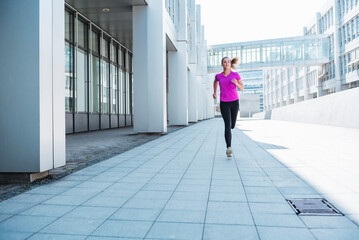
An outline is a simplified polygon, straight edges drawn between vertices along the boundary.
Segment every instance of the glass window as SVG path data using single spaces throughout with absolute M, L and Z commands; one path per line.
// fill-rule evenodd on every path
M 129 68 L 129 72 L 132 73 L 133 71 L 133 62 L 132 55 L 133 54 L 129 53 L 128 62 Z
M 354 20 L 351 20 L 351 29 L 352 39 L 355 39 L 355 35 L 354 24 Z
M 109 59 L 109 41 L 107 39 L 103 38 L 101 40 L 101 55 L 108 59 Z
M 124 71 L 122 71 L 122 76 L 121 80 L 122 86 L 121 85 L 122 95 L 121 101 L 122 109 L 122 114 L 125 114 L 126 112 L 126 72 Z
M 347 37 L 347 41 L 348 43 L 351 41 L 350 28 L 349 22 L 346 26 L 348 27 L 346 27 Z
M 126 114 L 131 114 L 131 109 L 130 105 L 131 107 L 130 98 L 130 79 L 129 75 L 130 75 L 127 71 L 126 73 L 126 92 L 125 90 L 126 94 Z
M 119 96 L 119 114 L 124 114 L 124 109 L 123 102 L 124 104 L 123 95 L 123 70 L 119 69 L 119 82 L 118 86 L 119 90 L 118 88 Z
M 67 10 L 65 10 L 65 39 L 71 42 L 73 42 L 73 14 Z
M 92 43 L 91 45 L 91 49 L 93 53 L 99 54 L 99 34 L 96 32 L 92 31 L 91 36 Z
M 118 68 L 115 66 L 111 64 L 111 80 L 112 82 L 111 87 L 111 99 L 112 97 L 111 106 L 111 113 L 113 114 L 117 114 L 118 112 Z
M 73 49 L 74 51 L 73 45 L 67 42 L 65 42 L 65 110 L 68 111 L 73 111 L 73 83 L 73 65 Z
M 126 55 L 126 51 L 125 48 L 121 47 L 121 51 L 120 66 L 123 68 L 125 68 L 125 60 L 126 56 L 124 55 Z
M 92 55 L 92 95 L 91 99 L 92 103 L 92 112 L 95 113 L 99 113 L 100 111 L 99 107 L 100 97 L 99 99 L 100 93 L 100 61 L 98 57 Z
M 77 107 L 77 111 L 82 112 L 88 112 L 88 69 L 87 65 L 88 63 L 87 59 L 88 55 L 87 52 L 83 51 L 82 49 L 78 49 L 77 54 L 77 84 L 76 93 Z
M 101 113 L 109 113 L 110 107 L 110 88 L 109 69 L 109 63 L 104 61 L 102 61 L 101 68 L 102 77 L 101 81 L 102 85 L 101 92 Z
M 78 21 L 78 46 L 84 48 L 82 49 L 87 49 L 88 47 L 88 25 L 80 19 Z
M 116 48 L 112 43 L 111 46 L 110 52 L 111 52 L 110 56 L 111 56 L 110 60 L 115 63 L 117 63 L 117 52 Z
M 343 42 L 344 44 L 343 45 L 347 44 L 346 43 L 346 30 L 345 26 L 343 26 L 342 31 Z

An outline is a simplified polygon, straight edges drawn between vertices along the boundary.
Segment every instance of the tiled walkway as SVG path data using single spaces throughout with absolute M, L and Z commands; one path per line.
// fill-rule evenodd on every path
M 236 128 L 233 132 L 233 144 L 234 154 L 232 158 L 226 158 L 223 131 L 223 123 L 220 118 L 202 122 L 167 135 L 107 160 L 67 176 L 59 181 L 40 187 L 0 203 L 0 239 L 80 239 L 214 239 L 228 240 L 254 239 L 273 240 L 288 239 L 292 240 L 329 239 L 359 239 L 359 227 L 345 216 L 339 217 L 298 217 L 287 203 L 285 198 L 309 196 L 320 197 L 319 193 L 274 157 L 261 145 L 252 140 L 242 131 Z

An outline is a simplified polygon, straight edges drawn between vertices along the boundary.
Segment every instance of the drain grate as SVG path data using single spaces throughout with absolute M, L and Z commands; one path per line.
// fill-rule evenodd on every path
M 321 198 L 314 198 L 308 199 L 295 199 L 289 200 L 287 199 L 288 202 L 297 214 L 298 215 L 314 215 L 319 216 L 326 215 L 344 215 L 337 209 L 325 199 Z

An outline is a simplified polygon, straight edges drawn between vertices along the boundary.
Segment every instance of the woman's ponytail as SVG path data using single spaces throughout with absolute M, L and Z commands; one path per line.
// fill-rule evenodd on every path
M 231 62 L 231 68 L 235 70 L 236 70 L 236 67 L 234 65 L 238 63 L 239 59 L 236 57 L 232 59 Z

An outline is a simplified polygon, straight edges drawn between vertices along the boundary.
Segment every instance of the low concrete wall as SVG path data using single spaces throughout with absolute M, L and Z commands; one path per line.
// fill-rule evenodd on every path
M 260 94 L 242 94 L 239 96 L 240 112 L 240 117 L 252 117 L 253 114 L 256 113 L 260 112 Z
M 258 119 L 270 119 L 271 117 L 271 110 L 267 111 L 266 111 L 253 114 L 253 116 L 251 117 Z
M 264 119 L 282 120 L 289 121 L 303 122 L 336 126 L 354 128 L 359 128 L 359 88 L 354 88 L 329 95 L 278 108 L 272 109 L 270 112 L 255 114 L 254 117 Z

